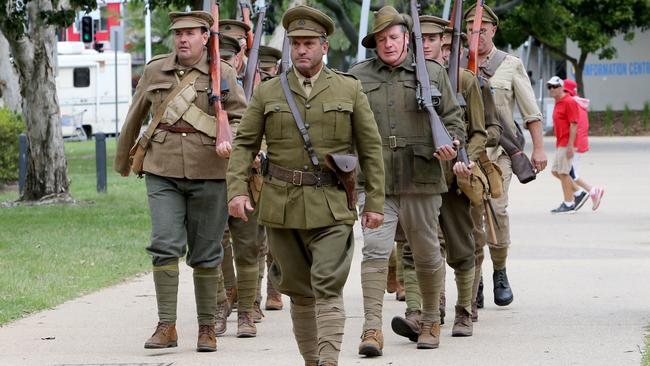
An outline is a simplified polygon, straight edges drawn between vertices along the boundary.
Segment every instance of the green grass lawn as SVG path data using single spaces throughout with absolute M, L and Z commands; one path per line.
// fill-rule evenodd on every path
M 65 301 L 113 284 L 150 268 L 150 261 L 143 249 L 149 241 L 150 225 L 144 182 L 132 176 L 124 179 L 112 171 L 112 164 L 115 148 L 115 140 L 107 140 L 108 157 L 108 174 L 107 194 L 96 193 L 95 157 L 95 141 L 81 142 L 70 142 L 65 144 L 71 192 L 74 199 L 81 202 L 77 205 L 0 208 L 0 325 L 32 312 L 53 307 Z M 18 199 L 18 193 L 14 191 L 0 193 L 0 202 Z
M 649 355 L 650 349 L 650 335 L 649 333 L 646 337 L 646 345 L 641 364 L 643 366 L 650 366 L 650 353 Z M 650 325 L 647 329 L 647 330 L 650 334 Z

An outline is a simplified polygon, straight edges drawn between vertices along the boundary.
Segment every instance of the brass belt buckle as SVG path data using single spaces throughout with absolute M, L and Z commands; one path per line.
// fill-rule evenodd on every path
M 292 173 L 292 184 L 297 186 L 301 186 L 302 185 L 303 177 L 303 172 L 301 171 L 294 170 Z
M 394 149 L 398 148 L 397 147 L 397 140 L 396 136 L 390 136 L 388 137 L 389 141 L 389 148 Z

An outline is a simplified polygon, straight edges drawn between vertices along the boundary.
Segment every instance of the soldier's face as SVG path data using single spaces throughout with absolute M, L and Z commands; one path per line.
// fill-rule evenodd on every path
M 175 30 L 174 39 L 175 48 L 178 60 L 182 65 L 190 66 L 193 65 L 199 61 L 202 55 L 204 47 L 207 43 L 208 39 L 208 32 L 204 32 L 202 28 L 182 28 Z
M 424 54 L 426 59 L 431 60 L 441 61 L 441 53 L 442 39 L 440 34 L 423 34 L 423 48 Z
M 481 29 L 476 31 L 480 32 L 479 33 L 479 39 L 478 54 L 485 54 L 489 53 L 493 46 L 493 39 L 496 33 L 497 28 L 493 23 L 482 22 Z M 471 37 L 472 32 L 474 24 L 473 22 L 467 22 L 467 34 Z
M 408 46 L 408 32 L 404 32 L 402 25 L 394 25 L 374 35 L 377 47 L 377 53 L 379 58 L 385 63 L 391 66 L 396 66 L 402 63 L 408 54 L 406 47 Z
M 445 65 L 447 65 L 449 61 L 449 57 L 451 52 L 451 46 L 450 44 L 446 44 L 441 47 L 441 56 L 443 60 Z
M 317 37 L 291 37 L 291 59 L 293 64 L 296 68 L 303 76 L 310 77 L 317 73 L 321 69 L 322 65 L 323 56 L 327 54 L 329 45 L 327 41 L 321 43 L 321 39 Z

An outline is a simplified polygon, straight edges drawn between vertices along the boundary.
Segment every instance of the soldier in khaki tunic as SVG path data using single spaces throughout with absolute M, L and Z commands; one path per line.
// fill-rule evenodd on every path
M 385 6 L 376 13 L 373 30 L 361 43 L 368 48 L 376 48 L 378 57 L 364 61 L 352 67 L 350 72 L 360 79 L 370 102 L 382 139 L 384 163 L 386 173 L 385 224 L 379 229 L 365 228 L 364 234 L 363 258 L 361 272 L 365 319 L 359 353 L 368 356 L 380 356 L 383 348 L 382 317 L 383 297 L 387 274 L 388 260 L 393 246 L 398 220 L 413 251 L 417 277 L 423 299 L 422 317 L 419 326 L 418 348 L 437 348 L 439 344 L 440 324 L 438 305 L 444 265 L 437 236 L 437 225 L 442 194 L 448 190 L 441 160 L 452 160 L 457 155 L 452 146 L 446 145 L 435 151 L 429 117 L 424 111 L 419 110 L 416 95 L 417 85 L 412 52 L 408 51 L 410 17 L 399 14 L 393 7 Z M 435 61 L 426 61 L 431 84 L 441 92 L 441 98 L 436 110 L 449 132 L 457 141 L 465 142 L 465 132 L 461 117 L 461 111 L 449 82 L 445 69 Z
M 255 90 L 236 137 L 228 171 L 229 210 L 232 215 L 246 219 L 252 210 L 247 187 L 248 167 L 257 153 L 264 137 L 267 143 L 269 163 L 257 207 L 260 223 L 266 226 L 269 244 L 274 260 L 271 270 L 271 278 L 278 290 L 291 297 L 291 314 L 295 338 L 306 365 L 337 365 L 341 345 L 345 319 L 342 292 L 351 264 L 354 240 L 352 226 L 357 217 L 356 209 L 350 209 L 345 192 L 337 186 L 337 179 L 333 172 L 320 164 L 315 168 L 295 122 L 282 89 L 280 78 L 276 77 L 259 85 Z M 384 176 L 381 155 L 381 141 L 369 104 L 359 81 L 353 77 L 325 67 L 322 60 L 328 49 L 327 36 L 333 32 L 334 22 L 319 10 L 304 6 L 296 6 L 283 15 L 283 25 L 291 42 L 291 58 L 294 66 L 286 71 L 291 94 L 304 121 L 318 161 L 325 162 L 326 154 L 356 151 L 361 169 L 365 174 L 366 203 L 361 220 L 362 226 L 376 229 L 383 221 Z
M 485 151 L 486 135 L 483 104 L 478 80 L 472 72 L 461 68 L 459 73 L 461 94 L 465 102 L 464 113 L 467 136 L 466 146 L 471 168 L 460 162 L 454 163 L 453 172 L 451 162 L 443 162 L 449 190 L 441 195 L 442 203 L 440 210 L 440 231 L 439 235 L 442 255 L 454 270 L 457 289 L 457 298 L 452 336 L 472 336 L 473 328 L 470 316 L 471 312 L 472 287 L 474 276 L 474 242 L 472 234 L 473 225 L 470 213 L 470 200 L 460 189 L 453 173 L 466 177 L 471 176 L 471 170 L 478 160 L 480 153 Z M 418 325 L 420 318 L 421 300 L 417 283 L 412 283 L 416 277 L 407 273 L 415 270 L 410 247 L 405 246 L 404 255 L 406 277 L 406 293 L 407 309 L 405 318 L 394 317 L 390 325 L 396 333 L 415 341 L 419 332 Z M 444 64 L 441 51 L 444 31 L 449 22 L 438 17 L 423 15 L 420 19 L 423 38 L 423 47 L 425 58 Z M 444 313 L 444 294 L 445 282 L 443 276 L 441 292 L 440 308 L 442 324 Z
M 187 247 L 186 263 L 193 268 L 194 283 L 199 331 L 197 351 L 216 351 L 215 319 L 218 267 L 222 259 L 221 238 L 227 217 L 225 172 L 227 161 L 215 153 L 215 126 L 214 109 L 208 100 L 209 68 L 206 46 L 209 38 L 208 32 L 213 20 L 210 13 L 199 11 L 184 13 L 170 12 L 171 28 L 174 32 L 175 53 L 155 57 L 145 68 L 143 76 L 140 80 L 120 136 L 115 161 L 115 170 L 123 176 L 129 176 L 129 150 L 134 143 L 149 112 L 155 112 L 160 108 L 165 108 L 165 112 L 152 136 L 143 164 L 152 224 L 151 244 L 146 248 L 152 258 L 159 322 L 154 334 L 145 344 L 145 348 L 164 348 L 177 346 L 177 337 L 175 328 L 179 274 L 178 265 L 179 258 L 185 256 Z M 223 100 L 231 124 L 238 122 L 245 109 L 243 91 L 237 87 L 234 70 L 222 61 L 220 74 L 230 90 Z M 160 106 L 166 98 L 186 77 L 193 81 L 166 105 Z
M 537 172 L 544 170 L 547 164 L 547 158 L 543 149 L 543 136 L 541 114 L 537 105 L 529 78 L 521 61 L 515 56 L 503 53 L 494 46 L 493 39 L 496 33 L 499 20 L 495 13 L 488 6 L 484 6 L 482 21 L 480 32 L 477 62 L 482 75 L 489 79 L 489 84 L 493 94 L 498 118 L 503 126 L 508 126 L 514 132 L 516 128 L 513 115 L 515 102 L 516 102 L 524 122 L 532 137 L 533 147 L 531 158 L 533 165 Z M 505 306 L 513 302 L 513 295 L 506 272 L 506 262 L 510 240 L 509 217 L 507 212 L 508 200 L 508 191 L 513 172 L 511 158 L 502 147 L 488 148 L 488 156 L 501 168 L 503 176 L 503 195 L 493 201 L 499 226 L 496 230 L 496 242 L 488 239 L 488 244 L 493 265 L 494 302 L 499 306 Z M 465 12 L 464 18 L 467 23 L 468 35 L 473 29 L 473 23 L 476 9 L 474 5 Z M 498 65 L 494 61 L 504 56 Z M 483 252 L 482 246 L 476 250 Z M 482 259 L 482 253 L 477 256 Z M 477 241 L 477 245 L 483 244 Z

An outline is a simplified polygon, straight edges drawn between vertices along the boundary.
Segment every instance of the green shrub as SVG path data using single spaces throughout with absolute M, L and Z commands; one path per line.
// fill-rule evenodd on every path
M 613 111 L 611 106 L 607 105 L 605 114 L 604 119 L 605 132 L 607 135 L 611 135 L 613 131 L 614 112 Z
M 650 101 L 646 101 L 644 104 L 644 108 L 642 114 L 642 121 L 643 129 L 648 131 L 648 127 L 650 123 Z
M 8 182 L 18 180 L 19 143 L 18 140 L 20 133 L 24 131 L 24 126 L 20 115 L 4 108 L 0 108 L 0 185 Z
M 622 117 L 623 119 L 623 134 L 626 135 L 630 135 L 631 131 L 631 121 L 632 119 L 631 112 L 628 105 L 626 104 L 625 104 Z

